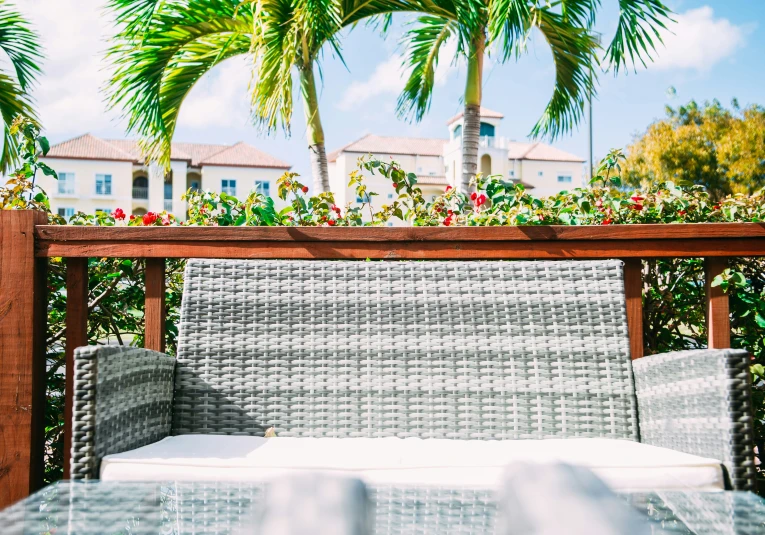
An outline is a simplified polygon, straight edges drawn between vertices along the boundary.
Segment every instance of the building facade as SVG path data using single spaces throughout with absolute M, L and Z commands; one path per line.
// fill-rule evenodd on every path
M 99 210 L 111 212 L 118 208 L 138 216 L 150 211 L 159 212 L 167 210 L 183 221 L 186 216 L 186 204 L 180 198 L 189 188 L 229 193 L 244 199 L 253 189 L 270 195 L 276 191 L 276 180 L 286 171 L 290 169 L 290 165 L 247 144 L 221 145 L 186 143 L 172 143 L 170 172 L 156 166 L 147 166 L 135 141 L 126 140 L 107 140 L 86 134 L 53 146 L 43 161 L 57 172 L 59 179 L 43 176 L 38 178 L 39 183 L 49 196 L 52 210 L 67 218 L 77 212 L 94 213 Z
M 459 113 L 447 122 L 449 138 L 408 138 L 368 135 L 333 152 L 328 155 L 331 188 L 339 205 L 358 203 L 362 199 L 356 199 L 354 188 L 348 187 L 348 177 L 357 167 L 358 159 L 370 154 L 381 160 L 395 160 L 405 171 L 416 173 L 425 198 L 429 200 L 442 193 L 447 185 L 455 186 L 462 178 L 462 139 L 463 117 Z M 482 107 L 481 112 L 479 170 L 484 176 L 497 175 L 516 183 L 521 183 L 536 196 L 546 196 L 584 185 L 584 159 L 543 143 L 516 142 L 496 135 L 503 117 L 500 113 Z M 393 201 L 395 192 L 390 182 L 364 171 L 368 189 L 380 195 L 371 199 L 374 207 Z

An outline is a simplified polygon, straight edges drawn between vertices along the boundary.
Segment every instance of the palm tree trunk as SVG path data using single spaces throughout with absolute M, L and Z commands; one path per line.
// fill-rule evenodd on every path
M 326 192 L 330 190 L 328 171 L 328 166 L 325 147 L 323 130 L 319 113 L 318 100 L 312 62 L 307 66 L 299 69 L 306 123 L 306 133 L 309 144 L 314 193 Z
M 464 103 L 462 143 L 462 165 L 463 169 L 460 190 L 466 194 L 470 189 L 470 182 L 477 174 L 478 155 L 480 135 L 480 109 L 482 97 L 482 76 L 485 42 L 485 31 L 481 29 L 471 43 L 471 50 L 468 59 L 468 67 Z

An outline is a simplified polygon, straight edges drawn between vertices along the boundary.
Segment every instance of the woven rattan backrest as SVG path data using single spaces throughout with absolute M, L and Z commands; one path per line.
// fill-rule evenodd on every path
M 199 433 L 259 434 L 272 425 L 279 436 L 345 437 L 409 437 L 478 439 L 594 436 L 637 439 L 636 410 L 627 331 L 621 261 L 565 261 L 533 262 L 485 261 L 260 261 L 196 259 L 187 263 L 180 327 L 173 428 L 174 434 Z

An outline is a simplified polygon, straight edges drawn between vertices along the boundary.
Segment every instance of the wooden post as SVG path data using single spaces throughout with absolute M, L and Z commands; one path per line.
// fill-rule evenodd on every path
M 165 258 L 147 258 L 146 262 L 145 281 L 145 338 L 144 347 L 150 349 L 161 352 L 165 352 Z
M 35 259 L 35 225 L 47 224 L 47 216 L 41 212 L 22 210 L 0 210 L 0 509 L 23 498 L 42 485 L 44 442 L 46 314 L 46 263 Z
M 642 272 L 642 260 L 635 258 L 624 259 L 624 280 L 626 304 L 626 311 L 630 342 L 630 352 L 632 360 L 644 357 L 643 322 L 643 312 L 642 291 L 643 287 Z
M 70 470 L 74 376 L 74 351 L 77 347 L 88 346 L 87 328 L 88 310 L 88 258 L 67 258 L 66 263 L 66 284 L 67 288 L 66 311 L 65 384 L 64 459 L 64 479 L 70 479 Z
M 704 260 L 705 272 L 706 300 L 706 322 L 709 348 L 729 348 L 731 343 L 731 332 L 729 302 L 729 297 L 719 286 L 715 287 L 711 285 L 714 278 L 728 267 L 728 258 L 711 257 Z

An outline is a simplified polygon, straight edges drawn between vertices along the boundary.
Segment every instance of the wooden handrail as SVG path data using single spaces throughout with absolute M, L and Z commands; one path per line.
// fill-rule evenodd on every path
M 723 223 L 719 224 L 690 224 L 595 226 L 465 227 L 382 228 L 276 227 L 106 227 L 38 226 L 35 231 L 37 257 L 226 258 L 357 259 L 542 259 L 585 258 L 656 258 L 758 256 L 765 255 L 765 225 L 757 223 Z
M 409 228 L 369 227 L 352 228 L 308 227 L 98 227 L 42 225 L 43 215 L 20 216 L 21 211 L 0 211 L 0 331 L 3 335 L 0 362 L 4 368 L 38 369 L 36 384 L 29 375 L 13 375 L 13 380 L 34 394 L 29 399 L 41 400 L 45 390 L 40 385 L 40 340 L 40 320 L 44 329 L 45 296 L 38 290 L 44 282 L 44 268 L 47 257 L 65 257 L 67 266 L 66 441 L 69 445 L 71 418 L 72 355 L 75 347 L 87 343 L 87 257 L 146 258 L 145 347 L 164 351 L 165 315 L 165 258 L 416 259 L 517 259 L 624 258 L 626 306 L 632 358 L 643 356 L 642 259 L 696 257 L 704 258 L 707 283 L 707 325 L 710 347 L 727 347 L 730 343 L 730 322 L 727 296 L 708 283 L 727 266 L 727 258 L 765 256 L 765 223 L 652 224 L 595 226 L 442 227 Z M 40 467 L 31 467 L 37 454 L 19 457 L 6 473 L 0 472 L 0 507 L 9 504 L 8 497 L 18 498 L 35 487 Z M 4 308 L 7 293 L 16 287 L 33 265 L 32 281 L 21 307 Z M 16 451 L 37 451 L 33 435 L 16 433 Z M 1 384 L 0 407 L 10 405 L 13 394 L 8 384 Z M 5 491 L 19 480 L 20 475 L 30 474 L 22 490 Z M 44 399 L 31 408 L 38 420 L 44 409 Z M 7 372 L 0 370 L 0 380 L 7 382 Z M 19 244 L 25 245 L 24 254 L 18 256 Z

